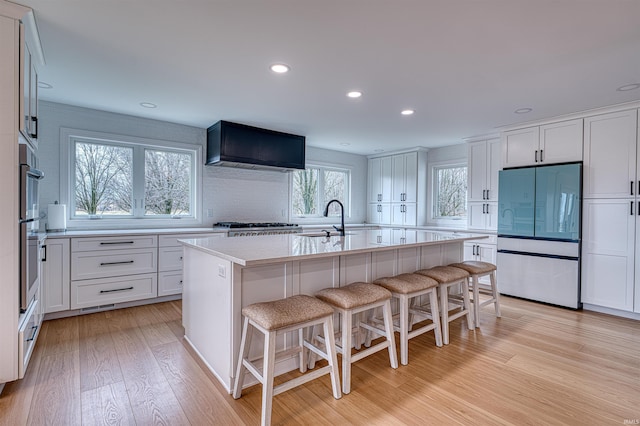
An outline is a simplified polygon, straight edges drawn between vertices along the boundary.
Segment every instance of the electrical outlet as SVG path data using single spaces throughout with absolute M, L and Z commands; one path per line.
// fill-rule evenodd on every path
M 226 276 L 226 269 L 224 265 L 218 265 L 218 272 L 219 276 L 225 278 Z

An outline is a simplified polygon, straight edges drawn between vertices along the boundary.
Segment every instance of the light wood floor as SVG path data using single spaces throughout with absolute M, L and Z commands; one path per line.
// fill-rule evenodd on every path
M 333 400 L 328 375 L 274 398 L 273 424 L 359 424 L 482 425 L 486 424 L 541 425 L 619 425 L 640 423 L 640 322 L 587 312 L 576 312 L 503 297 L 503 318 L 495 319 L 489 306 L 483 310 L 481 329 L 470 333 L 460 320 L 453 323 L 450 345 L 436 349 L 431 333 L 410 341 L 410 365 L 391 370 L 384 351 L 354 364 L 351 393 L 340 400 Z M 25 379 L 7 385 L 0 399 L 0 425 L 92 425 L 96 424 L 181 425 L 213 425 L 260 424 L 260 385 L 244 391 L 242 399 L 233 400 L 183 342 L 179 301 L 99 313 L 45 322 Z

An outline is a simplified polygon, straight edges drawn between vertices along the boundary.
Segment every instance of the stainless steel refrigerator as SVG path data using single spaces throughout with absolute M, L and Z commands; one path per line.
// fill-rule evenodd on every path
M 576 309 L 581 307 L 580 298 L 581 207 L 582 163 L 567 164 L 508 169 L 499 172 L 498 216 L 498 242 L 497 261 L 500 293 Z

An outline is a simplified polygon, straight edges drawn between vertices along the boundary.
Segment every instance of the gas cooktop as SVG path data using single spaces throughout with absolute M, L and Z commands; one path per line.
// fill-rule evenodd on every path
M 231 229 L 257 228 L 284 228 L 297 227 L 299 224 L 282 223 L 278 222 L 266 222 L 254 223 L 232 222 L 218 222 L 213 225 L 213 227 L 221 227 Z

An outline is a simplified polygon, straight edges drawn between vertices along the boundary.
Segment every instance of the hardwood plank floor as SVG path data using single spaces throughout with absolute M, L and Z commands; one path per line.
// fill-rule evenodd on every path
M 409 365 L 392 370 L 384 350 L 353 365 L 352 392 L 339 400 L 333 399 L 328 375 L 274 397 L 272 420 L 274 424 L 326 424 L 399 425 L 403 424 L 546 425 L 619 425 L 640 423 L 640 322 L 591 312 L 577 312 L 510 298 L 502 297 L 503 318 L 495 319 L 489 306 L 482 311 L 481 328 L 470 332 L 460 320 L 451 325 L 451 345 L 437 349 L 430 333 L 410 340 Z M 182 338 L 181 303 L 177 301 L 44 322 L 25 380 L 8 383 L 0 399 L 0 425 L 92 425 L 96 424 L 149 425 L 227 425 L 260 424 L 261 386 L 246 389 L 239 401 L 231 398 Z M 299 373 L 291 372 L 280 379 L 292 377 Z

